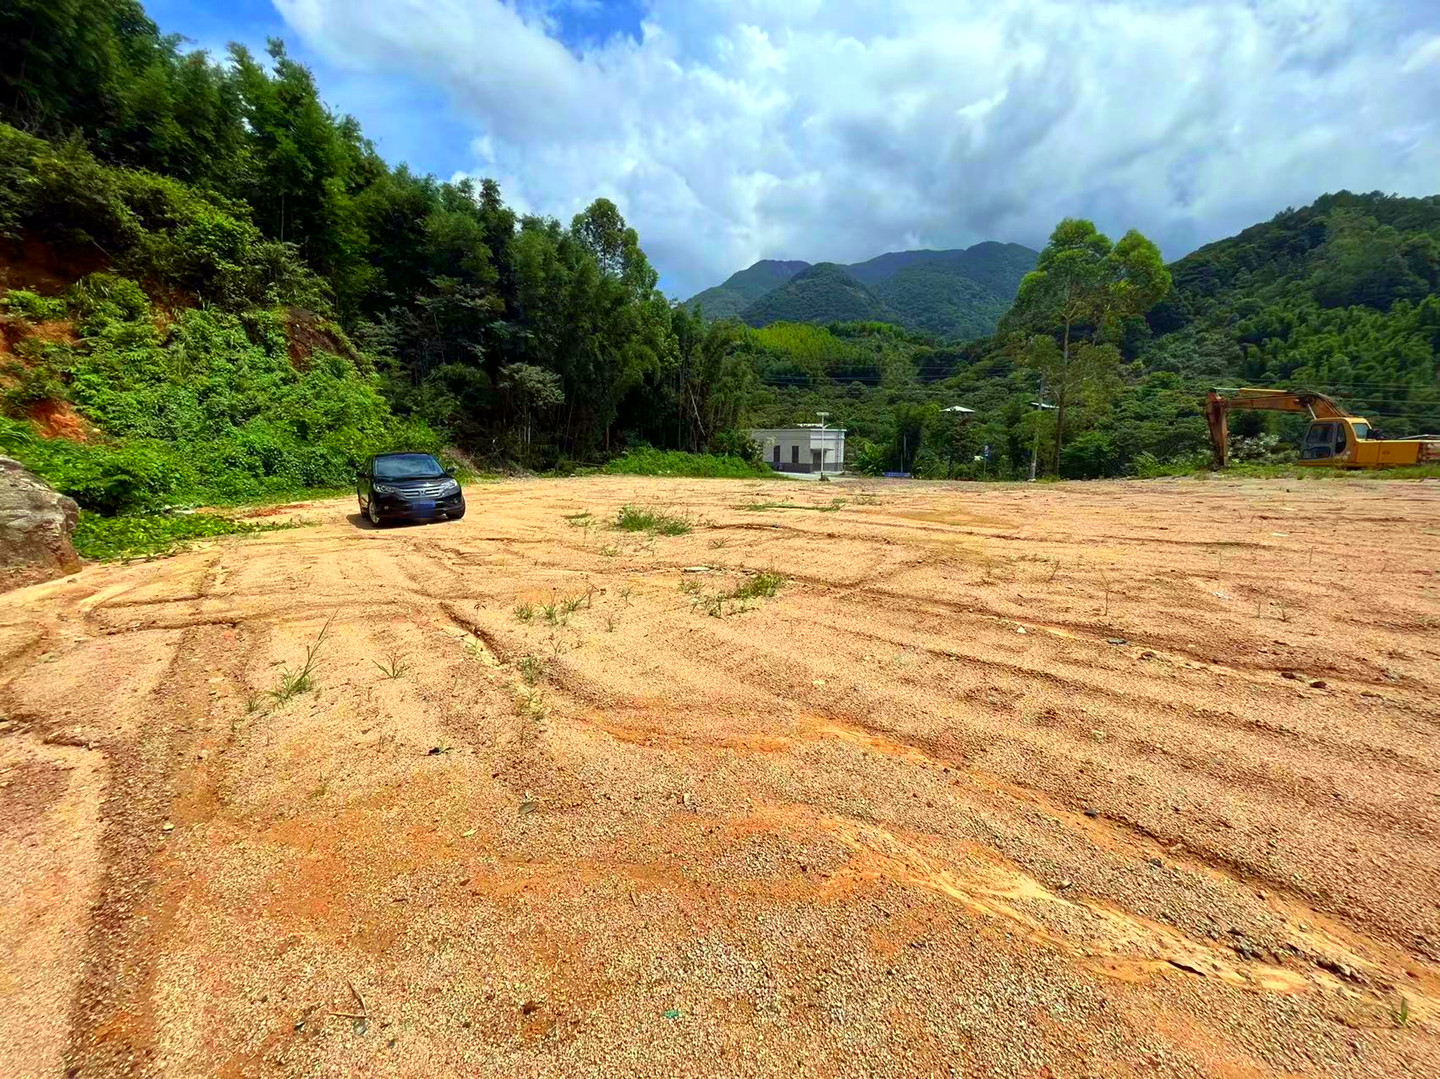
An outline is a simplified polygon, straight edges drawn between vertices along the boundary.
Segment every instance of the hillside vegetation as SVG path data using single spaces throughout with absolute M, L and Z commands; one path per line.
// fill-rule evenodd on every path
M 1440 200 L 1337 193 L 1171 264 L 1168 291 L 1153 307 L 1130 309 L 1135 273 L 1164 284 L 1154 247 L 1137 234 L 1112 245 L 1085 222 L 1062 222 L 1047 252 L 1076 234 L 1108 285 L 1061 323 L 1030 276 L 1038 254 L 1016 245 L 981 244 L 962 252 L 895 252 L 852 267 L 763 262 L 725 283 L 742 319 L 666 302 L 637 235 L 603 198 L 567 222 L 515 213 L 492 181 L 445 183 L 382 160 L 354 120 L 328 111 L 309 73 L 274 43 L 264 61 L 235 46 L 225 63 L 181 49 L 128 0 L 77 0 L 58 7 L 18 0 L 0 18 L 0 410 L 0 445 L 75 496 L 90 513 L 118 514 L 348 486 L 355 465 L 373 450 L 441 449 L 500 464 L 563 469 L 653 447 L 757 462 L 744 429 L 811 421 L 818 409 L 849 429 L 851 467 L 949 476 L 1021 477 L 1038 455 L 1040 475 L 1103 476 L 1196 469 L 1206 458 L 1203 394 L 1211 384 L 1298 385 L 1333 393 L 1392 435 L 1440 428 L 1435 361 L 1440 348 Z M 1236 457 L 1280 462 L 1302 424 L 1290 417 L 1236 416 Z M 1048 371 L 1047 403 L 1063 388 L 1065 419 L 1033 407 Z
M 896 314 L 874 293 L 837 264 L 821 263 L 800 272 L 782 285 L 746 307 L 741 314 L 741 319 L 751 326 L 760 327 L 782 321 L 825 323 L 836 321 L 898 321 Z
M 740 317 L 745 308 L 768 293 L 780 287 L 796 275 L 810 268 L 809 262 L 762 260 L 732 275 L 721 285 L 707 289 L 686 301 L 686 306 L 694 310 L 702 310 L 711 320 Z

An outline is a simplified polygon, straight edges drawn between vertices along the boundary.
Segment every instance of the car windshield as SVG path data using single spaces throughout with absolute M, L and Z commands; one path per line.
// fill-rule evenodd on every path
M 374 478 L 384 480 L 391 480 L 421 478 L 437 478 L 443 475 L 444 471 L 436 458 L 430 454 L 400 454 L 378 457 L 374 460 Z

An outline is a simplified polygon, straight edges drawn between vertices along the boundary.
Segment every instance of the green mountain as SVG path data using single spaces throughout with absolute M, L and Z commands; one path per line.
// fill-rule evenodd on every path
M 779 287 L 765 294 L 741 312 L 740 318 L 750 326 L 761 327 L 782 321 L 821 323 L 859 321 L 898 322 L 898 316 L 883 300 L 849 273 L 845 267 L 832 263 L 819 263 L 797 274 Z
M 1173 293 L 1150 313 L 1146 326 L 1155 339 L 1143 352 L 1147 366 L 1193 377 L 1224 378 L 1253 385 L 1304 386 L 1339 396 L 1352 411 L 1370 417 L 1386 434 L 1403 435 L 1440 427 L 1440 196 L 1411 198 L 1341 191 L 1206 246 L 1172 264 Z
M 718 319 L 738 317 L 743 309 L 766 294 L 786 283 L 797 274 L 809 268 L 811 264 L 801 261 L 762 260 L 732 275 L 721 285 L 705 290 L 684 303 L 689 310 L 701 310 L 708 317 Z
M 685 306 L 713 318 L 737 317 L 752 325 L 761 326 L 777 321 L 827 321 L 824 312 L 842 311 L 848 319 L 892 321 L 904 328 L 946 339 L 970 339 L 991 333 L 1013 300 L 1023 275 L 1033 268 L 1038 253 L 1021 245 L 986 241 L 967 249 L 891 252 L 851 266 L 830 265 L 826 274 L 800 281 L 807 263 L 763 261 L 687 301 Z

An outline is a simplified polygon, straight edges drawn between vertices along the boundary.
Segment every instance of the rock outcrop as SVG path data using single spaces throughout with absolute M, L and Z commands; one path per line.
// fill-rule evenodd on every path
M 78 518 L 78 507 L 75 501 L 57 492 L 14 460 L 0 456 L 0 591 L 51 579 L 78 571 L 80 563 L 71 539 Z

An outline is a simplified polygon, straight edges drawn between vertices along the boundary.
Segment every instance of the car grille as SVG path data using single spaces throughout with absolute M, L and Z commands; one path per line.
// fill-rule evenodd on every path
M 451 493 L 449 481 L 436 481 L 438 482 L 418 483 L 400 488 L 401 493 L 410 498 L 431 498 L 438 497 L 444 494 Z

